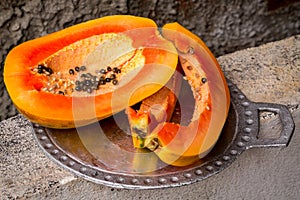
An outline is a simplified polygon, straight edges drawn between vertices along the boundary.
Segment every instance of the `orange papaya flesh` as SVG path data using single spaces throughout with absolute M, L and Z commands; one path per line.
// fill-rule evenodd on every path
M 218 139 L 227 117 L 230 101 L 229 91 L 223 74 L 217 61 L 201 39 L 177 23 L 173 23 L 164 25 L 162 32 L 164 37 L 173 42 L 178 51 L 180 60 L 187 79 L 193 91 L 193 95 L 195 99 L 195 108 L 193 117 L 189 126 L 181 126 L 176 124 L 168 123 L 162 124 L 163 128 L 159 128 L 156 132 L 151 133 L 157 135 L 157 139 L 160 145 L 154 152 L 156 153 L 161 160 L 171 165 L 182 166 L 188 165 L 203 157 L 208 154 L 215 144 Z
M 181 74 L 176 71 L 166 85 L 162 87 L 159 91 L 148 97 L 143 100 L 138 110 L 136 112 L 133 108 L 129 107 L 126 110 L 131 131 L 132 136 L 133 144 L 135 148 L 145 148 L 147 145 L 149 149 L 149 147 L 153 141 L 149 138 L 150 134 L 153 130 L 158 124 L 163 122 L 170 121 L 177 101 L 177 96 L 179 92 L 181 85 Z M 151 141 L 150 144 L 146 144 L 145 141 Z M 177 68 L 179 71 L 179 66 Z
M 126 109 L 126 113 L 128 116 L 128 120 L 130 125 L 130 129 L 133 143 L 133 146 L 136 148 L 144 148 L 145 146 L 144 142 L 146 137 L 149 130 L 149 125 L 150 121 L 148 113 L 138 112 L 133 109 L 134 108 L 129 107 L 127 108 Z
M 6 58 L 4 68 L 4 82 L 11 98 L 18 110 L 32 121 L 51 128 L 71 128 L 88 124 L 108 116 L 138 102 L 159 90 L 171 77 L 177 65 L 178 56 L 172 43 L 166 40 L 158 33 L 156 24 L 150 19 L 139 17 L 118 15 L 105 17 L 76 25 L 54 33 L 21 44 L 10 51 Z M 106 81 L 105 85 L 101 85 L 98 79 L 98 88 L 83 92 L 76 89 L 76 81 L 86 81 L 81 76 L 88 73 L 92 74 L 88 82 L 95 78 L 100 79 L 102 75 L 99 71 L 104 68 L 107 72 L 110 66 L 111 72 L 105 75 L 111 75 L 110 81 Z M 158 71 L 162 76 L 150 76 L 142 80 L 145 75 L 157 73 Z M 85 70 L 77 71 L 77 67 L 85 65 Z M 114 68 L 120 70 L 113 73 Z M 114 96 L 121 96 L 115 99 Z

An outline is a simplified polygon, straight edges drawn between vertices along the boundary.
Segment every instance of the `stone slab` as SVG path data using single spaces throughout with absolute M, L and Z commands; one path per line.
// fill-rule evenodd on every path
M 217 58 L 227 77 L 231 79 L 246 95 L 251 101 L 277 103 L 287 105 L 292 113 L 296 126 L 294 134 L 289 146 L 285 148 L 263 148 L 247 150 L 228 168 L 220 173 L 200 182 L 185 186 L 174 188 L 140 191 L 134 190 L 116 189 L 92 183 L 77 177 L 57 165 L 47 158 L 38 147 L 33 139 L 32 128 L 27 120 L 21 115 L 2 121 L 0 127 L 0 199 L 123 199 L 296 199 L 300 199 L 300 158 L 300 67 L 300 36 L 294 36 L 284 40 L 240 51 Z M 264 120 L 273 120 L 271 115 L 269 119 Z

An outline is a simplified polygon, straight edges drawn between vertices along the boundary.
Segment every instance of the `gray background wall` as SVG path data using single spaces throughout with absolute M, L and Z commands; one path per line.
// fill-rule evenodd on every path
M 4 86 L 2 74 L 3 70 L 3 64 L 6 56 L 10 49 L 23 42 L 67 27 L 88 20 L 108 15 L 119 14 L 127 14 L 148 17 L 156 21 L 159 26 L 169 22 L 177 21 L 202 38 L 215 55 L 218 56 L 249 47 L 257 46 L 261 44 L 282 39 L 300 33 L 300 0 L 288 0 L 284 1 L 272 0 L 228 0 L 224 1 L 214 0 L 122 0 L 90 0 L 86 1 L 82 0 L 19 0 L 0 0 L 0 39 L 1 43 L 0 54 L 1 63 L 0 70 L 0 121 L 16 114 L 16 110 L 12 105 Z

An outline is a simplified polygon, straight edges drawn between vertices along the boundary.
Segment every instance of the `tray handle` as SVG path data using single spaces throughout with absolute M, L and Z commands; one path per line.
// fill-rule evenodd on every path
M 280 134 L 278 138 L 271 139 L 269 138 L 260 138 L 258 137 L 259 133 L 254 137 L 252 139 L 248 147 L 250 148 L 259 147 L 287 147 L 292 137 L 294 131 L 295 125 L 291 114 L 286 106 L 278 104 L 264 103 L 255 103 L 257 112 L 258 112 L 258 126 L 260 126 L 259 121 L 259 111 L 265 111 L 272 112 L 278 114 L 282 125 L 282 129 Z M 259 127 L 258 130 L 259 132 Z

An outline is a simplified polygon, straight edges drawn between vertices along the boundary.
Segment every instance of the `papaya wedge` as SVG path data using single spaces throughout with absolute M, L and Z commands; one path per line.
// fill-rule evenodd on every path
M 155 140 L 148 140 L 151 133 L 157 125 L 163 122 L 169 122 L 171 118 L 177 101 L 177 97 L 179 93 L 181 85 L 181 72 L 180 74 L 181 67 L 177 65 L 177 71 L 173 75 L 166 85 L 163 86 L 159 91 L 148 97 L 143 100 L 138 110 L 137 111 L 130 107 L 127 108 L 126 111 L 128 118 L 129 123 L 132 136 L 133 144 L 135 148 L 150 148 L 151 143 L 154 148 L 156 145 Z M 145 144 L 145 140 L 152 142 Z
M 169 122 L 164 122 L 160 124 L 152 132 L 148 139 L 145 143 L 151 144 L 151 140 L 157 141 L 158 146 L 152 149 L 162 161 L 168 164 L 178 166 L 183 166 L 191 164 L 207 155 L 213 147 L 218 139 L 228 114 L 230 99 L 229 91 L 224 76 L 216 59 L 201 39 L 177 23 L 171 23 L 164 26 L 162 30 L 163 36 L 173 43 L 178 52 L 180 61 L 187 80 L 191 87 L 195 101 L 195 106 L 193 116 L 191 122 L 186 126 Z

